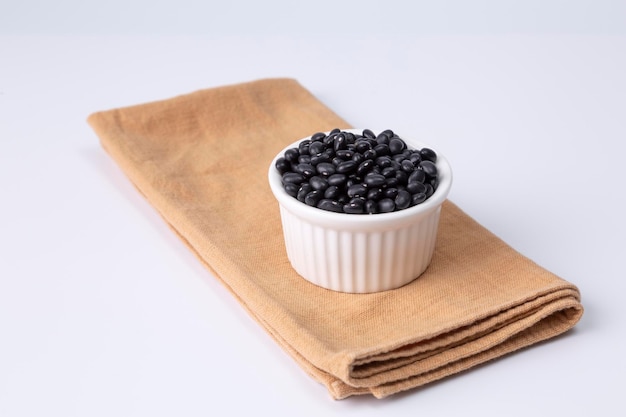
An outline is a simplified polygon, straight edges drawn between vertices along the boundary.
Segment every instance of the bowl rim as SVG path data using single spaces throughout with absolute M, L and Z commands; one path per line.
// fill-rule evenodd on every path
M 310 206 L 287 194 L 283 187 L 280 174 L 275 166 L 277 159 L 284 155 L 284 151 L 298 146 L 301 141 L 311 138 L 315 132 L 313 134 L 303 137 L 287 145 L 273 157 L 268 170 L 268 179 L 271 190 L 281 207 L 303 218 L 323 223 L 331 223 L 342 224 L 347 227 L 357 225 L 375 225 L 383 223 L 393 223 L 406 221 L 427 214 L 441 206 L 447 197 L 451 188 L 453 176 L 451 167 L 446 157 L 437 151 L 437 160 L 436 165 L 438 170 L 439 180 L 438 186 L 434 193 L 424 202 L 412 207 L 388 213 L 362 214 L 337 213 Z M 426 143 L 415 140 L 406 135 L 397 134 L 408 146 L 415 149 L 427 148 L 436 149 Z M 364 129 L 352 128 L 346 128 L 341 131 L 361 134 Z M 385 129 L 379 130 L 369 129 L 375 132 L 380 132 Z M 331 132 L 325 130 L 325 135 Z

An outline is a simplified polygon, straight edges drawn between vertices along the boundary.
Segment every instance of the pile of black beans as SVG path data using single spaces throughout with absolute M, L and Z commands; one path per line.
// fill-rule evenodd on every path
M 334 129 L 327 134 L 322 132 L 313 134 L 309 139 L 302 140 L 297 147 L 286 150 L 282 156 L 278 158 L 275 165 L 282 177 L 282 183 L 286 192 L 307 205 L 338 213 L 361 214 L 386 213 L 405 209 L 422 203 L 434 193 L 438 184 L 438 174 L 436 165 L 437 155 L 431 148 L 409 149 L 404 141 L 391 130 L 385 130 L 377 134 L 366 128 L 360 134 Z

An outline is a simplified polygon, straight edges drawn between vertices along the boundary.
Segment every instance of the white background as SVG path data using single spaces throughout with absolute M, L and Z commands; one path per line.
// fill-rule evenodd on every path
M 0 416 L 186 416 L 271 414 L 279 416 L 416 416 L 625 415 L 623 381 L 626 370 L 626 278 L 623 266 L 626 255 L 625 186 L 626 128 L 626 2 L 601 1 L 452 1 L 426 2 L 320 0 L 315 2 L 275 1 L 13 1 L 0 1 Z M 293 77 L 352 125 L 410 132 L 448 156 L 456 175 L 450 199 L 520 252 L 580 287 L 586 312 L 579 324 L 568 334 L 431 385 L 381 401 L 366 396 L 333 402 L 323 387 L 309 378 L 259 327 L 177 239 L 103 151 L 85 120 L 91 112 L 165 98 L 205 88 L 268 77 Z

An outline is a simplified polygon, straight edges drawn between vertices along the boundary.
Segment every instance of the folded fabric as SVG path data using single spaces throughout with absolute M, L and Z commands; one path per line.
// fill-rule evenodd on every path
M 421 277 L 400 289 L 370 294 L 346 294 L 317 287 L 300 277 L 290 266 L 284 247 L 279 210 L 267 183 L 267 170 L 274 155 L 291 142 L 315 132 L 350 126 L 293 79 L 268 79 L 203 90 L 165 100 L 90 114 L 88 121 L 101 140 L 101 144 L 160 215 L 261 326 L 314 378 L 325 385 L 334 399 L 369 393 L 379 398 L 431 382 L 562 333 L 574 326 L 583 313 L 578 288 L 549 272 L 512 249 L 449 201 L 443 205 L 437 244 L 431 265 Z

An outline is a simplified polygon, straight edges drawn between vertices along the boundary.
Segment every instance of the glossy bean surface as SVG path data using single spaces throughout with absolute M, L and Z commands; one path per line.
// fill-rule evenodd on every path
M 296 147 L 288 149 L 275 161 L 275 168 L 281 175 L 283 187 L 288 194 L 304 204 L 331 212 L 351 214 L 370 214 L 386 213 L 405 209 L 423 203 L 435 192 L 439 181 L 436 152 L 430 148 L 414 149 L 409 148 L 404 140 L 390 129 L 377 133 L 365 128 L 361 134 L 334 129 L 328 133 L 319 132 L 300 142 Z

